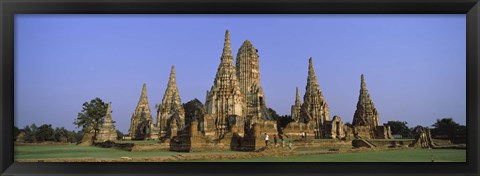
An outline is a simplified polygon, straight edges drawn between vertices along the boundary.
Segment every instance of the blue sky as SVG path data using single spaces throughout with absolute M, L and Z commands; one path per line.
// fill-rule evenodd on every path
M 261 81 L 267 105 L 282 115 L 290 114 L 290 107 L 295 101 L 295 87 L 299 87 L 302 100 L 305 90 L 308 68 L 308 58 L 312 57 L 320 87 L 330 108 L 330 116 L 339 115 L 344 122 L 351 122 L 356 108 L 360 86 L 360 74 L 364 74 L 369 91 L 379 113 L 381 124 L 393 120 L 407 121 L 409 126 L 421 125 L 430 126 L 438 118 L 451 117 L 460 124 L 466 123 L 466 31 L 465 14 L 447 15 L 37 15 L 22 14 L 15 16 L 15 125 L 19 127 L 34 123 L 38 125 L 46 123 L 74 130 L 73 122 L 83 103 L 97 97 L 112 103 L 112 116 L 118 129 L 127 134 L 131 116 L 138 101 L 143 83 L 147 83 L 147 89 L 150 106 L 153 110 L 156 103 L 160 103 L 167 85 L 171 65 L 175 65 L 179 91 L 183 103 L 196 98 L 205 103 L 206 92 L 212 85 L 222 51 L 225 30 L 230 29 L 233 55 L 235 56 L 242 42 L 248 39 L 259 50 Z

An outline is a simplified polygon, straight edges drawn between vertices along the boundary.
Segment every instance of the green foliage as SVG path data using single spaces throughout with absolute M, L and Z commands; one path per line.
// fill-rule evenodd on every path
M 466 127 L 461 125 L 457 123 L 451 118 L 444 118 L 440 119 L 437 119 L 436 123 L 432 125 L 434 127 L 431 132 L 432 132 L 432 138 L 433 136 L 441 138 L 445 138 L 445 137 L 451 140 L 452 140 L 457 137 L 465 137 L 466 135 Z
M 289 123 L 293 121 L 294 121 L 291 117 L 290 115 L 283 115 L 285 116 L 280 116 L 277 121 L 277 123 L 278 127 L 283 128 L 285 128 L 287 125 Z
M 353 126 L 350 122 L 346 122 L 344 125 L 349 127 L 352 128 L 353 128 Z
M 54 130 L 51 126 L 51 124 L 45 124 L 43 125 L 42 125 L 36 129 L 35 134 L 35 138 L 37 142 L 52 141 L 54 141 Z
M 274 109 L 270 108 L 268 108 L 268 112 L 269 112 L 273 120 L 277 120 L 281 118 L 281 116 L 277 114 L 277 113 Z
M 18 140 L 17 139 L 17 137 L 20 133 L 20 129 L 18 127 L 14 126 L 13 132 L 14 136 L 14 141 Z
M 76 134 L 78 134 L 74 131 L 68 131 L 67 136 L 67 142 L 71 143 L 75 143 L 77 142 L 76 138 Z
M 60 142 L 66 142 L 73 143 L 77 142 L 77 132 L 68 130 L 63 127 L 53 129 L 51 124 L 44 124 L 39 127 L 38 127 L 34 124 L 30 125 L 26 125 L 23 129 L 18 129 L 18 133 L 23 132 L 25 133 L 24 140 L 25 142 L 30 143 L 49 141 Z M 81 136 L 80 139 L 81 141 Z
M 116 129 L 117 136 L 117 140 L 119 140 L 123 139 L 124 135 L 121 131 L 117 130 Z
M 73 124 L 77 126 L 77 128 L 82 128 L 82 131 L 93 129 L 94 131 L 94 140 L 97 134 L 106 114 L 106 112 L 107 104 L 103 102 L 100 98 L 97 97 L 89 102 L 85 102 L 83 105 L 82 111 L 79 113 Z
M 32 124 L 31 127 L 27 125 L 28 126 L 25 126 L 23 130 L 24 130 L 25 134 L 25 142 L 31 142 L 29 143 L 36 142 L 35 134 L 36 130 L 37 129 L 35 124 Z
M 391 129 L 392 135 L 401 135 L 403 139 L 404 138 L 409 138 L 411 133 L 410 129 L 407 125 L 407 123 L 406 121 L 400 122 L 402 121 L 388 121 L 387 124 Z
M 57 142 L 68 142 L 69 140 L 69 134 L 70 132 L 63 127 L 59 128 L 57 127 L 55 130 L 54 135 L 56 143 Z
M 75 139 L 76 143 L 81 143 L 81 142 L 83 138 L 84 133 L 83 130 L 81 130 L 77 132 L 75 136 Z
M 196 99 L 191 100 L 186 103 L 185 103 L 182 105 L 184 109 L 185 113 L 185 120 L 187 124 L 196 120 L 200 120 L 197 118 L 202 118 L 203 114 L 201 114 L 203 110 L 204 106 L 199 100 L 195 98 Z

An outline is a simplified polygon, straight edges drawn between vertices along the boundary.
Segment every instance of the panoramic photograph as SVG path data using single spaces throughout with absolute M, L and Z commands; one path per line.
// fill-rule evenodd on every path
M 466 14 L 430 15 L 426 14 L 388 15 L 190 15 L 164 14 L 150 15 L 38 14 L 19 14 L 15 16 L 14 101 L 14 162 L 466 162 Z

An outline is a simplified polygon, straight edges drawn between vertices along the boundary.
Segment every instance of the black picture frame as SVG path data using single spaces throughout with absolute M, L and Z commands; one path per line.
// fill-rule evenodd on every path
M 0 49 L 1 59 L 0 77 L 1 81 L 0 96 L 1 101 L 0 114 L 0 174 L 5 175 L 151 175 L 157 174 L 170 175 L 252 175 L 317 175 L 321 174 L 338 175 L 368 175 L 377 174 L 402 175 L 409 174 L 432 175 L 444 174 L 449 175 L 479 175 L 478 149 L 479 123 L 479 63 L 480 5 L 477 0 L 337 0 L 306 1 L 302 0 L 251 0 L 247 1 L 227 0 L 163 0 L 159 1 L 145 0 L 52 0 L 48 1 L 20 0 L 2 0 L 0 4 L 1 24 Z M 14 14 L 466 14 L 467 54 L 466 76 L 467 82 L 466 88 L 467 114 L 467 163 L 462 163 L 293 163 L 22 163 L 14 162 L 13 133 L 14 112 L 14 18 Z

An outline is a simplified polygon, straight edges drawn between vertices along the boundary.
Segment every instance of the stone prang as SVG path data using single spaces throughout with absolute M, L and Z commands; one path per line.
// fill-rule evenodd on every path
M 323 95 L 319 85 L 317 79 L 313 65 L 312 58 L 309 58 L 309 65 L 308 76 L 307 80 L 306 91 L 304 95 L 304 101 L 301 108 L 300 117 L 299 121 L 304 122 L 315 121 L 315 127 L 319 130 L 323 126 L 324 122 L 330 119 L 329 114 L 329 108 L 327 103 Z
M 377 111 L 371 98 L 369 93 L 365 82 L 364 76 L 362 73 L 361 78 L 361 83 L 360 92 L 357 104 L 357 108 L 354 115 L 353 122 L 353 126 L 369 126 L 372 128 L 379 126 L 379 116 Z
M 376 109 L 368 91 L 365 81 L 364 75 L 362 73 L 361 78 L 360 94 L 358 100 L 352 123 L 354 136 L 356 138 L 362 138 L 366 139 L 377 138 L 390 139 L 392 138 L 390 126 L 385 125 L 381 126 L 379 120 L 379 115 Z
M 228 29 L 225 34 L 225 40 L 221 58 L 221 62 L 218 67 L 212 88 L 207 92 L 205 104 L 206 108 L 206 116 L 214 121 L 215 134 L 218 136 L 222 136 L 228 129 L 230 119 L 235 118 L 235 124 L 238 129 L 243 129 L 243 126 L 246 109 L 246 105 L 244 97 L 240 89 L 234 64 L 230 43 L 230 34 Z
M 271 120 L 272 118 L 270 114 L 267 109 L 265 101 L 265 96 L 260 81 L 260 71 L 258 50 L 255 48 L 249 40 L 245 40 L 239 49 L 237 54 L 236 63 L 236 73 L 239 83 L 240 90 L 245 97 L 247 107 L 246 112 L 247 119 L 262 120 Z
M 111 141 L 115 141 L 117 138 L 117 133 L 114 125 L 113 122 L 111 114 L 111 103 L 108 103 L 107 106 L 106 115 L 101 126 L 99 131 L 96 137 L 97 138 L 96 141 L 100 142 Z
M 291 116 L 294 121 L 297 122 L 299 121 L 301 108 L 301 103 L 298 87 L 296 87 L 296 95 L 295 104 L 291 106 Z
M 185 112 L 181 102 L 181 100 L 177 86 L 176 81 L 175 68 L 176 67 L 172 66 L 168 84 L 163 97 L 162 102 L 158 110 L 157 117 L 157 127 L 159 127 L 162 134 L 169 130 L 171 124 L 175 122 L 176 128 L 180 129 L 184 128 L 185 124 Z
M 131 118 L 131 125 L 129 131 L 129 136 L 133 139 L 144 138 L 146 134 L 145 133 L 143 129 L 148 128 L 150 127 L 152 122 L 153 122 L 153 118 L 151 114 L 150 107 L 148 101 L 146 86 L 144 82 L 140 98 L 135 110 Z M 142 113 L 144 117 L 144 119 L 142 119 L 142 118 Z

